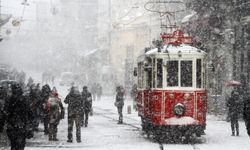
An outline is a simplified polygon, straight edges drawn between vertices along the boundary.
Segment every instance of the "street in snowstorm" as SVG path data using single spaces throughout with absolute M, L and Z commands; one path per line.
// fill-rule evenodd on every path
M 206 134 L 199 138 L 196 138 L 188 144 L 182 143 L 159 143 L 153 139 L 148 137 L 141 129 L 141 124 L 140 119 L 138 116 L 138 112 L 133 109 L 131 110 L 131 114 L 128 114 L 127 107 L 133 105 L 132 101 L 129 97 L 125 99 L 125 104 L 123 112 L 124 114 L 124 124 L 117 124 L 118 116 L 116 108 L 114 105 L 114 100 L 115 96 L 104 96 L 99 100 L 93 101 L 93 107 L 94 113 L 89 119 L 89 125 L 87 128 L 83 127 L 81 132 L 82 136 L 82 142 L 77 144 L 76 140 L 72 143 L 67 143 L 67 119 L 63 119 L 60 123 L 58 130 L 58 137 L 59 141 L 48 141 L 48 137 L 42 131 L 43 125 L 39 124 L 39 132 L 35 132 L 35 137 L 27 141 L 26 150 L 43 150 L 64 149 L 83 150 L 81 149 L 92 150 L 135 150 L 139 149 L 150 150 L 162 150 L 160 149 L 169 150 L 233 150 L 248 150 L 250 146 L 249 138 L 246 132 L 244 121 L 240 121 L 240 137 L 231 136 L 230 131 L 230 123 L 226 121 L 221 121 L 215 116 L 209 115 L 207 119 L 207 128 L 205 132 Z M 58 90 L 62 99 L 64 99 L 68 91 L 68 88 L 59 86 Z M 6 150 L 11 149 L 6 147 L 1 147 L 0 150 Z M 73 139 L 75 139 L 75 134 Z
M 0 0 L 0 150 L 48 150 L 61 149 L 84 150 L 216 150 L 250 150 L 250 0 Z

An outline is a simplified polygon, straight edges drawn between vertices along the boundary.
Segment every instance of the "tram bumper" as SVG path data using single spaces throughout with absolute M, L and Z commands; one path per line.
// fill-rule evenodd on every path
M 205 126 L 201 124 L 199 124 L 198 120 L 195 120 L 194 118 L 186 116 L 182 117 L 174 117 L 166 119 L 165 120 L 165 126 L 164 128 L 168 131 L 172 132 L 176 132 L 178 131 L 187 135 L 193 135 L 191 134 L 196 133 L 197 136 L 199 136 L 203 134 L 205 129 Z
M 168 125 L 179 125 L 183 126 L 188 125 L 196 125 L 198 124 L 198 120 L 196 120 L 193 118 L 188 116 L 184 116 L 182 117 L 173 117 L 166 119 L 165 120 L 165 124 Z

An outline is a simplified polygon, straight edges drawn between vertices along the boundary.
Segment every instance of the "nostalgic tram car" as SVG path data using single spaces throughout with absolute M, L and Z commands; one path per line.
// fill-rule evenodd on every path
M 142 55 L 139 56 L 137 60 L 137 72 L 138 92 L 136 97 L 139 115 L 142 121 L 142 130 L 148 133 L 152 133 L 158 136 L 167 136 L 171 137 L 176 136 L 181 137 L 195 135 L 199 136 L 204 133 L 206 126 L 207 93 L 206 90 L 206 52 L 189 45 L 193 42 L 191 37 L 184 37 L 183 31 L 175 31 L 171 36 L 163 35 L 162 38 L 164 42 L 163 46 L 157 48 L 153 48 L 147 51 Z

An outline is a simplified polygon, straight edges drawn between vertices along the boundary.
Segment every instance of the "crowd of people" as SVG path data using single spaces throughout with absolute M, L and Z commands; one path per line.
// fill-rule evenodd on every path
M 38 127 L 40 123 L 43 123 L 44 129 L 44 134 L 48 136 L 48 141 L 58 141 L 57 135 L 58 127 L 60 120 L 65 118 L 65 111 L 63 105 L 56 87 L 51 88 L 47 83 L 41 87 L 39 83 L 35 84 L 31 78 L 30 78 L 27 85 L 17 83 L 11 84 L 11 95 L 7 90 L 0 86 L 0 97 L 1 101 L 0 106 L 0 132 L 2 132 L 5 126 L 6 131 L 11 143 L 11 150 L 23 150 L 25 146 L 25 140 L 33 137 L 35 131 L 39 131 Z M 69 92 L 63 102 L 68 105 L 67 109 L 68 113 L 67 119 L 68 123 L 68 138 L 67 142 L 73 142 L 73 126 L 75 123 L 76 131 L 76 141 L 81 143 L 81 127 L 88 127 L 88 122 L 89 114 L 93 111 L 92 106 L 92 98 L 100 99 L 101 92 L 101 88 L 97 83 L 94 95 L 92 87 L 90 92 L 87 86 L 83 86 L 81 92 L 76 86 L 72 86 Z M 228 114 L 231 121 L 232 136 L 239 136 L 239 125 L 238 121 L 242 112 L 248 134 L 250 137 L 250 91 L 246 91 L 245 96 L 240 95 L 239 89 L 235 88 L 231 93 L 231 95 L 227 101 L 227 105 L 229 112 Z M 116 95 L 114 104 L 117 108 L 118 116 L 118 124 L 123 124 L 123 116 L 122 112 L 125 98 L 125 90 L 121 85 L 116 88 Z M 135 84 L 130 93 L 134 101 L 137 93 L 137 88 Z
M 48 135 L 48 141 L 58 141 L 57 136 L 57 128 L 59 124 L 61 119 L 64 119 L 65 115 L 65 111 L 61 100 L 58 95 L 59 95 L 55 86 L 51 89 L 48 83 L 40 88 L 40 83 L 36 84 L 28 82 L 28 84 L 24 86 L 18 83 L 14 83 L 10 85 L 9 89 L 5 89 L 0 86 L 0 94 L 1 102 L 5 102 L 0 104 L 0 133 L 6 128 L 7 135 L 9 138 L 12 150 L 23 150 L 25 146 L 26 140 L 33 137 L 35 132 L 40 130 L 38 127 L 40 123 L 43 123 L 44 129 L 43 131 L 45 135 Z M 83 86 L 82 92 L 79 91 L 77 87 L 72 86 L 69 93 L 65 98 L 64 103 L 68 105 L 68 142 L 72 142 L 73 138 L 72 139 L 73 124 L 76 123 L 77 137 L 77 142 L 81 142 L 81 126 L 88 127 L 88 116 L 92 109 L 92 94 L 88 91 L 87 86 Z M 10 89 L 12 94 L 8 95 L 9 91 Z

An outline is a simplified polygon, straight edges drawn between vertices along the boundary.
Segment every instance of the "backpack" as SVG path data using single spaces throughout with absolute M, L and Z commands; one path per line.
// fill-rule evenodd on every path
M 51 97 L 53 98 L 49 98 L 46 104 L 46 108 L 45 108 L 47 112 L 50 112 L 51 113 L 59 111 L 60 107 L 59 103 L 57 98 Z

